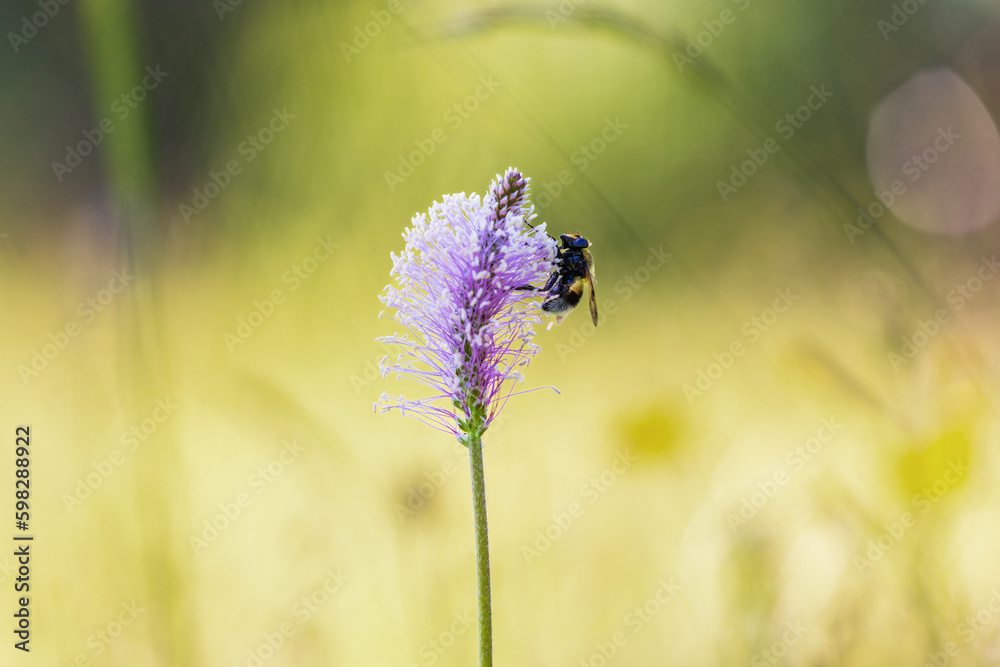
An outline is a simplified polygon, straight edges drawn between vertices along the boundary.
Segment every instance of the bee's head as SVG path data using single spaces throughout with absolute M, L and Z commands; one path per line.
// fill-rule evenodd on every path
M 590 242 L 578 234 L 562 234 L 560 237 L 563 246 L 567 248 L 573 248 L 584 249 L 590 247 Z

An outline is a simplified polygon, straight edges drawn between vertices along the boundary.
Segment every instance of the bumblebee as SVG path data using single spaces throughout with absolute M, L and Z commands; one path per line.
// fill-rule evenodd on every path
M 542 309 L 551 314 L 556 314 L 556 324 L 560 323 L 579 303 L 583 295 L 585 283 L 589 285 L 589 310 L 595 327 L 598 322 L 594 275 L 594 262 L 589 249 L 591 245 L 589 241 L 578 234 L 561 234 L 556 257 L 556 270 L 552 273 L 544 286 L 540 288 L 529 285 L 522 286 L 515 289 L 543 292 L 547 294 L 541 304 Z

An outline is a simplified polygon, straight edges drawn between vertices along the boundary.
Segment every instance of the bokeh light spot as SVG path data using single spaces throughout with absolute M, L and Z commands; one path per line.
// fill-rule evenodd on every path
M 1000 216 L 1000 135 L 987 109 L 973 90 L 951 70 L 941 68 L 919 73 L 887 96 L 874 112 L 870 122 L 866 150 L 869 171 L 875 188 L 874 197 L 890 208 L 899 219 L 922 231 L 953 235 L 961 235 L 983 228 Z

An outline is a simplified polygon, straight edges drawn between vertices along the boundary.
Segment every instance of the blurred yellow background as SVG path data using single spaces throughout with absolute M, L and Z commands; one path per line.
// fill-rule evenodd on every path
M 470 5 L 445 1 L 44 1 L 3 3 L 0 177 L 1 413 L 10 453 L 0 458 L 1 506 L 13 515 L 14 428 L 32 426 L 32 653 L 0 646 L 0 664 L 61 666 L 470 665 L 476 660 L 474 548 L 467 454 L 455 441 L 411 419 L 372 413 L 379 394 L 420 392 L 379 376 L 380 337 L 395 331 L 377 299 L 411 216 L 448 192 L 481 192 L 511 164 L 530 177 L 538 217 L 554 232 L 580 232 L 594 243 L 602 322 L 595 332 L 582 311 L 536 338 L 543 350 L 527 372 L 526 387 L 558 387 L 514 398 L 485 438 L 497 665 L 987 665 L 1000 663 L 998 392 L 1000 157 L 1000 10 L 993 2 L 579 2 Z M 0 557 L 0 610 L 15 613 L 15 557 Z

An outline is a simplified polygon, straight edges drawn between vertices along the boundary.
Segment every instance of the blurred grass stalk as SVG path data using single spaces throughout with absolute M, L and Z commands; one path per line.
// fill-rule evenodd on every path
M 587 30 L 599 31 L 619 36 L 652 51 L 664 61 L 676 67 L 675 54 L 684 53 L 691 41 L 687 35 L 675 28 L 660 29 L 638 16 L 611 7 L 579 5 L 566 13 L 561 6 L 549 7 L 514 3 L 483 9 L 478 8 L 458 14 L 451 22 L 426 35 L 425 39 L 458 39 L 511 25 L 551 25 L 552 16 L 559 15 L 559 19 Z M 745 90 L 706 52 L 693 59 L 689 58 L 677 72 L 683 80 L 709 97 L 761 140 L 767 139 L 770 115 L 767 103 Z M 788 176 L 819 194 L 830 209 L 833 220 L 852 219 L 861 204 L 820 157 L 804 143 L 799 134 L 785 142 L 784 156 L 791 164 L 779 160 Z M 929 305 L 937 302 L 936 296 L 908 257 L 884 232 L 879 224 L 872 225 L 872 233 L 904 270 Z
M 132 109 L 131 119 L 105 138 L 102 155 L 107 182 L 107 200 L 112 216 L 117 218 L 119 261 L 134 272 L 136 282 L 123 296 L 117 325 L 121 347 L 116 359 L 108 361 L 118 364 L 124 415 L 140 414 L 159 397 L 170 396 L 169 362 L 164 344 L 157 297 L 158 230 L 154 218 L 157 196 L 148 121 L 149 100 Z M 201 665 L 193 606 L 186 603 L 188 575 L 178 530 L 183 505 L 172 491 L 180 474 L 178 428 L 174 421 L 164 424 L 157 436 L 157 446 L 149 449 L 132 492 L 140 526 L 145 527 L 144 534 L 126 536 L 126 542 L 133 545 L 154 618 L 151 645 L 164 664 L 193 666 Z M 89 60 L 94 116 L 100 119 L 115 99 L 136 86 L 142 79 L 143 67 L 136 44 L 137 24 L 130 0 L 80 0 L 78 6 L 84 47 Z

